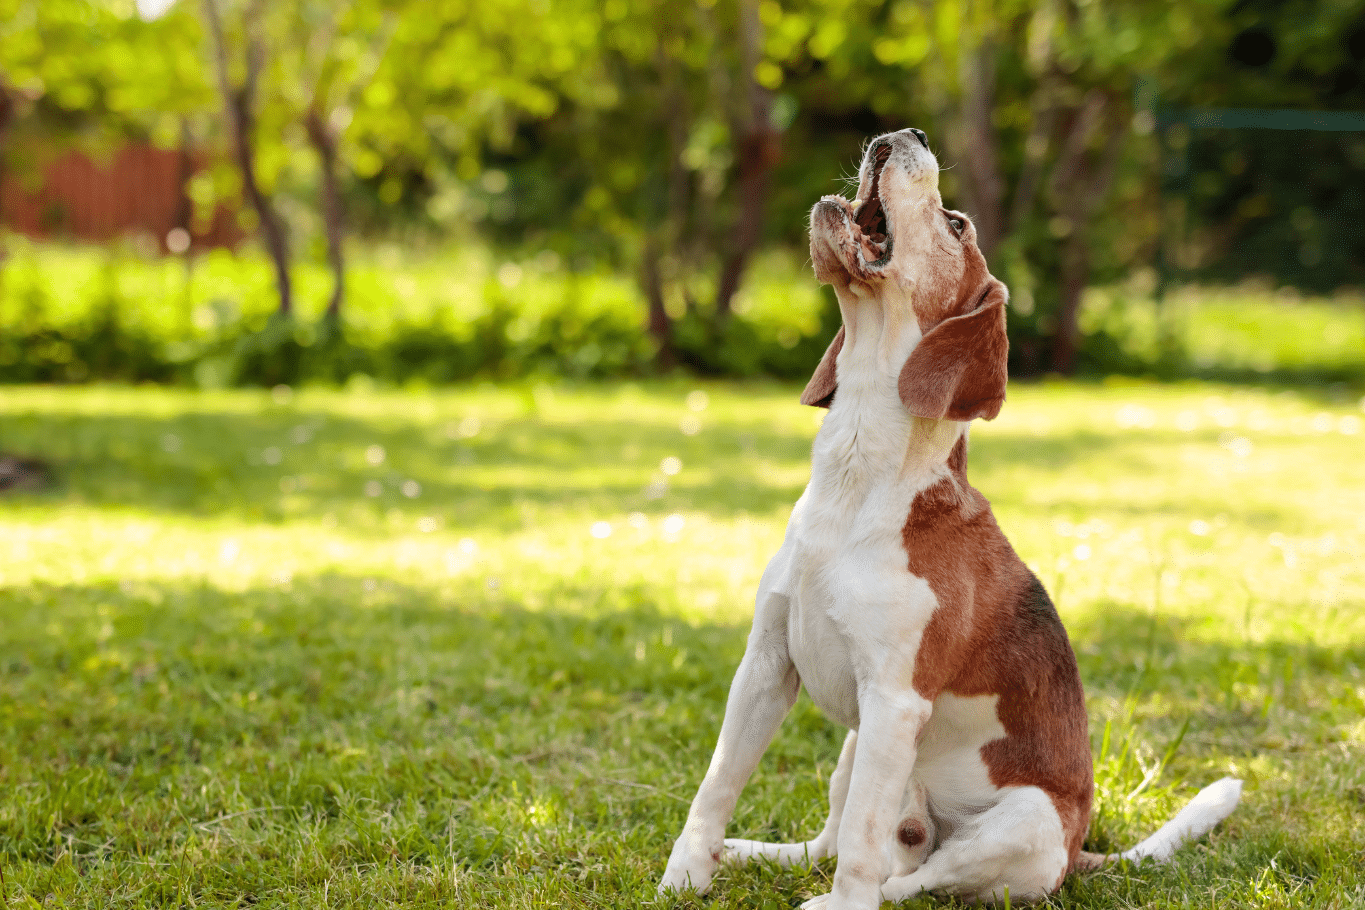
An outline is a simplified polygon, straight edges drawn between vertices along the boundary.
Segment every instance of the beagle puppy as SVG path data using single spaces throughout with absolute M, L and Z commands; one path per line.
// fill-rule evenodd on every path
M 719 862 L 767 858 L 786 864 L 839 855 L 831 893 L 808 900 L 803 907 L 867 910 L 928 891 L 992 902 L 1040 899 L 1058 889 L 1066 873 L 1125 858 L 1166 860 L 1180 843 L 1209 831 L 1237 806 L 1242 782 L 1227 777 L 1208 787 L 1157 833 L 1126 853 L 1104 856 L 1081 851 L 1091 814 L 1093 773 L 1083 689 L 1068 636 L 1045 589 L 1007 543 L 985 498 L 966 481 L 969 421 L 997 416 L 1007 393 L 1006 287 L 990 274 L 967 215 L 944 208 L 938 189 L 939 167 L 923 132 L 911 129 L 877 137 L 864 152 L 856 200 L 827 195 L 812 209 L 809 238 L 816 277 L 836 290 L 843 323 L 802 396 L 802 403 L 830 409 L 813 445 L 811 480 L 792 513 L 783 544 L 761 578 L 752 630 L 731 688 L 718 744 L 660 882 L 660 891 L 708 888 Z M 789 845 L 724 838 L 740 792 L 803 685 L 827 716 L 850 729 L 831 780 L 828 821 L 814 840 Z

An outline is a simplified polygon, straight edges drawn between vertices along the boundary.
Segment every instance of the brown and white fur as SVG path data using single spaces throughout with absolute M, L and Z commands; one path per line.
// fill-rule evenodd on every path
M 805 908 L 875 908 L 882 902 L 935 891 L 985 901 L 1038 899 L 1058 889 L 1066 873 L 1119 859 L 1081 852 L 1092 808 L 1093 776 L 1084 697 L 1073 651 L 1050 598 L 999 530 L 986 500 L 965 479 L 969 421 L 998 415 L 1006 388 L 1005 286 L 990 275 L 967 216 L 942 207 L 937 164 L 922 133 L 909 129 L 874 139 L 863 158 L 857 200 L 824 197 L 811 214 L 811 250 L 817 278 L 836 290 L 844 322 L 801 399 L 830 409 L 813 446 L 811 481 L 792 512 L 784 542 L 761 578 L 752 630 L 729 694 L 719 741 L 659 888 L 707 890 L 719 862 L 765 857 L 788 863 L 839 855 L 832 892 L 807 901 Z M 829 820 L 813 841 L 771 845 L 723 837 L 740 792 L 803 685 L 827 715 L 850 729 L 831 780 Z M 1206 788 L 1158 833 L 1122 857 L 1166 859 L 1181 842 L 1209 830 L 1236 807 L 1242 784 L 1227 778 Z

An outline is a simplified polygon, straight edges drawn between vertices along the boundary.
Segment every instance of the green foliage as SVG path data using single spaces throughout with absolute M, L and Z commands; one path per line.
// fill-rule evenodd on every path
M 1192 133 L 1174 128 L 1168 132 L 1169 153 L 1184 171 L 1166 181 L 1168 196 L 1186 199 L 1187 216 L 1173 234 L 1169 253 L 1173 273 L 1216 281 L 1247 274 L 1261 274 L 1294 287 L 1317 293 L 1345 285 L 1365 287 L 1365 235 L 1357 227 L 1365 221 L 1365 135 L 1347 133 L 1306 134 L 1290 132 L 1267 135 L 1269 131 L 1202 130 Z
M 1047 353 L 1063 327 L 1068 288 L 1121 282 L 1166 251 L 1167 264 L 1198 278 L 1225 280 L 1258 271 L 1318 292 L 1361 281 L 1362 153 L 1356 138 L 1186 134 L 1160 129 L 1166 108 L 1264 105 L 1351 110 L 1365 104 L 1365 1 L 1226 4 L 1212 0 L 1092 0 L 864 3 L 847 0 L 591 3 L 580 0 L 507 0 L 471 5 L 392 0 L 224 2 L 229 44 L 238 51 L 254 29 L 265 51 L 256 119 L 261 182 L 277 199 L 299 250 L 320 261 L 319 167 L 300 120 L 314 108 L 333 137 L 351 225 L 377 236 L 474 235 L 526 256 L 549 250 L 585 275 L 604 268 L 637 278 L 654 252 L 663 308 L 677 323 L 678 359 L 712 371 L 715 358 L 786 375 L 779 351 L 752 357 L 754 324 L 730 326 L 715 304 L 718 273 L 751 221 L 767 246 L 803 251 L 807 213 L 814 199 L 840 189 L 868 135 L 913 124 L 926 128 L 943 162 L 944 198 L 982 220 L 995 207 L 1002 227 L 991 265 L 1014 289 L 1010 329 L 1019 373 L 1049 369 Z M 143 20 L 132 2 L 0 0 L 0 84 L 17 113 L 0 131 L 5 170 L 28 180 L 68 142 L 106 149 L 130 136 L 211 150 L 224 148 L 223 102 L 213 90 L 200 6 L 184 0 L 153 21 Z M 758 219 L 744 195 L 745 118 L 762 109 L 773 160 Z M 221 153 L 211 174 L 197 176 L 188 190 L 199 217 L 238 200 L 240 177 Z M 1253 31 L 1273 38 L 1274 55 L 1262 64 L 1240 63 L 1234 48 Z M 759 47 L 745 49 L 745 13 L 755 12 Z
M 179 140 L 180 117 L 204 114 L 215 102 L 200 54 L 198 24 L 185 1 L 160 21 L 146 22 L 138 17 L 133 3 L 107 3 L 79 0 L 0 0 L 0 85 L 27 116 L 18 117 L 1 151 L 7 165 L 23 172 L 73 142 L 102 152 L 128 136 L 150 135 L 168 146 Z
M 0 790 L 0 862 L 5 900 L 21 906 L 474 906 L 500 908 L 647 906 L 712 747 L 762 568 L 806 479 L 819 412 L 797 405 L 798 385 L 558 382 L 414 393 L 315 390 L 207 392 L 121 388 L 6 388 L 0 398 L 0 440 L 6 450 L 45 456 L 60 479 L 52 490 L 5 498 L 0 513 Z M 1015 545 L 1052 591 L 1079 655 L 1097 765 L 1097 801 L 1089 848 L 1131 847 L 1212 778 L 1233 773 L 1248 781 L 1244 802 L 1227 822 L 1162 868 L 1147 863 L 1069 879 L 1049 907 L 1351 907 L 1361 900 L 1359 799 L 1365 791 L 1365 573 L 1358 400 L 1200 385 L 1109 384 L 1016 386 L 1000 419 L 974 429 L 970 471 Z M 787 840 L 818 831 L 842 732 L 802 697 L 740 799 L 733 834 Z M 761 907 L 828 890 L 832 861 L 811 869 L 752 867 L 723 874 L 712 897 L 677 907 Z
M 1365 282 L 1365 239 L 1357 227 L 1365 213 L 1365 141 L 1360 134 L 1252 129 L 1191 129 L 1178 119 L 1160 132 L 1162 188 L 1167 197 L 1165 266 L 1179 277 L 1218 280 L 1255 273 L 1310 292 Z M 1225 52 L 1215 55 L 1198 45 L 1181 49 L 1157 86 L 1158 115 L 1211 107 L 1360 111 L 1365 105 L 1365 2 L 1358 0 L 1317 4 L 1297 1 L 1282 3 L 1238 3 L 1213 21 L 1207 37 Z

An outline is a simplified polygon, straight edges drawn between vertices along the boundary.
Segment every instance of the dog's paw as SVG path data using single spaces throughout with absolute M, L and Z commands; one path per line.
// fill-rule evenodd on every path
M 703 895 L 709 890 L 712 874 L 708 871 L 701 869 L 675 868 L 671 863 L 660 882 L 657 890 L 660 895 L 677 894 L 690 890 Z
M 876 910 L 882 904 L 882 895 L 879 888 L 864 883 L 850 890 L 846 884 L 842 888 L 837 885 L 832 892 L 815 896 L 801 904 L 801 910 Z
M 658 893 L 662 895 L 672 892 L 680 893 L 689 889 L 703 895 L 709 890 L 714 872 L 721 856 L 705 853 L 697 855 L 687 850 L 681 842 L 674 849 L 658 888 Z

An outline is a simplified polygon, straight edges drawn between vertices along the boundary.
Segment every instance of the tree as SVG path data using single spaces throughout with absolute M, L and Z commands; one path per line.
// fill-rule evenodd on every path
M 0 113 L 0 168 L 25 178 L 67 147 L 75 146 L 97 155 L 109 152 L 127 140 L 153 138 L 164 144 L 177 144 L 184 124 L 202 113 L 210 97 L 195 47 L 197 24 L 184 15 L 148 21 L 114 5 L 83 0 L 0 0 Z
M 929 5 L 903 0 L 890 4 L 883 27 L 866 36 L 879 60 L 899 63 L 916 92 L 927 99 L 948 170 L 945 182 L 974 220 L 983 252 L 1007 277 L 1016 297 L 1011 315 L 1018 367 L 1071 372 L 1076 366 L 1081 298 L 1094 268 L 1095 219 L 1114 187 L 1126 154 L 1137 163 L 1151 154 L 1131 141 L 1135 72 L 1161 73 L 1167 62 L 1199 41 L 1206 23 L 1218 14 L 1212 3 L 1175 3 L 1168 0 L 1042 0 L 967 0 Z M 1124 244 L 1130 262 L 1141 256 L 1143 243 Z M 1130 226 L 1155 233 L 1155 218 Z M 1150 216 L 1155 202 L 1149 197 L 1144 204 Z M 1124 208 L 1110 205 L 1110 219 Z M 1150 183 L 1137 193 L 1152 195 Z
M 565 138 L 585 149 L 578 218 L 630 226 L 613 240 L 632 244 L 648 309 L 648 324 L 665 368 L 680 357 L 680 344 L 694 367 L 708 368 L 707 353 L 723 335 L 749 259 L 763 238 L 771 175 L 780 155 L 783 121 L 774 116 L 773 91 L 783 75 L 769 54 L 758 0 L 726 4 L 656 0 L 648 3 L 606 5 L 598 12 L 600 37 L 594 71 L 612 90 L 607 104 L 587 91 L 568 94 L 576 118 Z M 690 340 L 678 339 L 680 323 Z
M 218 0 L 202 0 L 204 17 L 209 33 L 211 59 L 220 94 L 234 158 L 239 172 L 243 193 L 256 215 L 261 236 L 274 268 L 281 315 L 291 316 L 293 307 L 288 241 L 285 226 L 276 209 L 272 196 L 262 188 L 257 171 L 257 112 L 259 81 L 266 62 L 267 48 L 262 34 L 263 0 L 251 0 L 242 8 L 239 23 L 239 53 L 233 53 Z
M 342 4 L 299 2 L 291 18 L 294 29 L 290 46 L 297 48 L 289 94 L 298 94 L 295 103 L 302 109 L 300 116 L 308 142 L 316 155 L 319 175 L 319 202 L 329 265 L 333 274 L 333 288 L 325 312 L 326 318 L 334 322 L 339 318 L 345 297 L 345 209 L 341 183 L 344 164 L 340 155 L 340 142 L 358 91 L 373 80 L 382 62 L 391 26 L 387 11 L 374 4 L 355 2 Z

